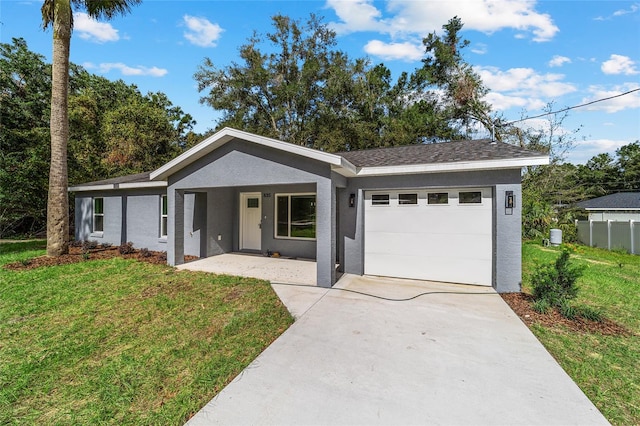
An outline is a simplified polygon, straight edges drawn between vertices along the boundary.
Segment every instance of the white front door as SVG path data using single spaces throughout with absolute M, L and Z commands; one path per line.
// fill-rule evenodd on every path
M 240 250 L 261 250 L 261 192 L 255 193 L 240 193 Z

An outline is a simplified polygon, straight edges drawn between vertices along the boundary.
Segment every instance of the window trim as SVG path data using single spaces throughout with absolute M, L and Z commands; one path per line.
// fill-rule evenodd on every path
M 100 196 L 101 197 L 92 197 L 92 234 L 98 235 L 102 235 L 104 232 L 104 197 Z M 96 213 L 96 200 L 102 200 L 102 213 Z M 102 217 L 102 230 L 96 230 L 96 217 Z
M 274 206 L 274 239 L 288 240 L 317 241 L 317 193 L 313 192 L 303 192 L 301 193 L 278 193 L 274 194 L 275 199 Z M 315 202 L 316 214 L 315 221 L 316 237 L 311 238 L 303 237 L 291 237 L 291 196 L 315 196 Z M 288 197 L 288 215 L 287 219 L 288 227 L 288 236 L 282 236 L 278 235 L 278 197 Z
M 160 230 L 159 235 L 160 233 L 160 239 L 164 239 L 168 238 L 168 196 L 163 194 L 164 195 L 160 195 L 160 207 L 159 211 L 160 215 Z M 165 219 L 167 219 L 165 231 L 163 235 L 163 219 L 167 218 Z M 163 213 L 164 209 L 164 203 L 166 199 L 167 211 L 166 215 Z

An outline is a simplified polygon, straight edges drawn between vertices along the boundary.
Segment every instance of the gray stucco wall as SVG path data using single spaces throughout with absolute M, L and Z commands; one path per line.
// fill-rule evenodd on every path
M 287 256 L 317 258 L 317 280 L 319 285 L 330 286 L 335 282 L 335 215 L 329 214 L 335 207 L 335 186 L 345 184 L 345 180 L 332 173 L 329 164 L 244 141 L 236 140 L 228 143 L 169 177 L 168 181 L 169 223 L 168 260 L 171 265 L 183 262 L 183 251 L 190 248 L 188 231 L 182 232 L 182 225 L 188 226 L 188 194 L 194 192 L 216 193 L 206 205 L 210 208 L 207 215 L 211 227 L 207 233 L 207 252 L 213 254 L 228 250 L 228 243 L 223 234 L 228 234 L 229 217 L 233 217 L 232 248 L 236 251 L 238 247 L 239 193 L 257 191 L 262 192 L 262 250 L 278 251 Z M 274 238 L 273 210 L 274 195 L 281 192 L 318 192 L 317 205 L 316 241 L 285 240 Z M 217 204 L 213 199 L 217 197 L 229 201 L 232 195 L 233 199 L 231 206 Z M 232 189 L 234 193 L 224 192 L 223 188 Z M 272 197 L 264 197 L 264 193 L 270 193 Z M 223 238 L 217 241 L 218 234 Z M 185 215 L 179 215 L 184 210 Z
M 128 242 L 132 242 L 136 248 L 147 248 L 154 251 L 167 251 L 167 238 L 160 238 L 160 223 L 161 195 L 166 193 L 164 188 L 140 190 L 119 190 L 77 193 L 75 199 L 75 239 L 79 241 L 88 240 L 94 240 L 100 243 L 109 243 L 113 245 L 118 245 Z M 207 220 L 201 216 L 206 214 L 206 199 L 199 198 L 192 194 L 187 199 L 186 208 L 185 235 L 195 234 L 195 238 L 189 238 L 185 253 L 191 255 L 200 256 L 202 252 L 199 239 L 201 224 Z M 104 231 L 100 233 L 92 233 L 93 209 L 93 201 L 94 197 L 102 197 L 104 201 Z M 195 202 L 200 202 L 199 208 L 194 209 Z
M 347 187 L 339 192 L 339 234 L 341 238 L 339 258 L 344 272 L 361 275 L 364 271 L 364 191 L 378 189 L 419 188 L 484 187 L 492 187 L 494 191 L 494 202 L 493 217 L 494 235 L 493 248 L 494 252 L 493 285 L 499 292 L 519 291 L 521 280 L 521 212 L 520 169 L 473 172 L 414 174 L 380 177 L 366 177 L 349 179 Z M 512 190 L 516 196 L 516 206 L 511 215 L 506 215 L 504 207 L 504 194 L 505 190 Z M 351 193 L 356 194 L 356 207 L 351 209 L 348 205 Z

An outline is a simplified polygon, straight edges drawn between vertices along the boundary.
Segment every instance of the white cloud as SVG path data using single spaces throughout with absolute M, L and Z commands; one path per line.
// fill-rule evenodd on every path
M 380 57 L 387 60 L 405 60 L 416 61 L 421 59 L 424 55 L 424 49 L 422 45 L 417 45 L 409 42 L 399 43 L 387 43 L 377 40 L 372 40 L 365 45 L 364 49 L 367 54 Z
M 630 143 L 633 141 L 621 140 L 599 139 L 593 139 L 591 140 L 583 140 L 577 141 L 573 149 L 567 153 L 567 161 L 568 161 L 574 164 L 584 164 L 593 157 L 599 154 L 608 153 L 615 158 L 615 151 L 621 147 Z
M 564 65 L 565 64 L 570 63 L 572 62 L 570 58 L 563 56 L 558 55 L 554 55 L 552 59 L 549 61 L 548 66 L 551 67 L 560 67 Z
M 83 39 L 100 43 L 115 41 L 120 39 L 117 28 L 115 29 L 108 23 L 104 23 L 96 21 L 87 14 L 83 12 L 77 12 L 73 14 L 73 19 L 74 31 Z
M 481 55 L 486 54 L 488 51 L 488 47 L 486 44 L 482 43 L 476 43 L 475 45 L 471 47 L 471 52 Z
M 499 111 L 504 111 L 513 108 L 520 108 L 524 110 L 537 110 L 543 108 L 546 104 L 545 102 L 539 99 L 520 96 L 511 96 L 495 92 L 490 92 L 482 99 L 491 105 L 494 110 Z
M 499 92 L 509 92 L 513 96 L 520 96 L 551 99 L 573 92 L 577 90 L 573 84 L 562 82 L 564 75 L 552 73 L 540 74 L 530 68 L 512 68 L 506 71 L 503 71 L 495 67 L 474 67 L 474 69 L 480 76 L 485 85 L 490 89 Z
M 585 108 L 593 111 L 604 111 L 608 113 L 614 113 L 622 110 L 640 108 L 640 90 L 623 96 L 616 97 L 612 99 L 592 104 Z M 583 104 L 597 100 L 611 97 L 636 89 L 640 88 L 640 84 L 636 83 L 628 83 L 610 88 L 605 88 L 601 86 L 590 86 L 588 89 L 590 96 L 582 100 Z
M 86 61 L 82 66 L 88 69 L 94 69 L 103 74 L 115 69 L 120 71 L 122 75 L 131 76 L 143 76 L 162 77 L 168 73 L 166 69 L 155 67 L 150 67 L 138 66 L 132 67 L 122 63 L 101 63 L 97 65 Z
M 623 55 L 611 54 L 610 59 L 602 63 L 601 69 L 603 73 L 607 74 L 611 74 L 618 75 L 616 74 L 632 75 L 640 73 L 635 66 L 635 62 L 628 57 Z
M 224 30 L 217 24 L 211 22 L 205 18 L 191 16 L 189 15 L 184 15 L 183 20 L 188 29 L 188 30 L 184 32 L 184 37 L 193 44 L 202 47 L 215 47 L 218 40 Z
M 622 9 L 618 10 L 613 13 L 613 16 L 621 16 L 634 13 L 638 11 L 640 7 L 638 4 L 632 4 L 629 9 Z
M 389 17 L 384 19 L 382 12 L 375 7 L 372 0 L 327 0 L 327 6 L 335 11 L 341 22 L 332 24 L 333 28 L 340 33 L 364 31 L 375 31 L 389 34 L 393 36 L 404 35 L 425 36 L 434 31 L 441 32 L 441 27 L 453 16 L 459 16 L 467 29 L 490 33 L 508 28 L 532 35 L 532 40 L 540 42 L 552 39 L 559 30 L 549 15 L 540 13 L 535 10 L 535 2 L 530 0 L 475 0 L 439 1 L 388 0 L 386 10 Z

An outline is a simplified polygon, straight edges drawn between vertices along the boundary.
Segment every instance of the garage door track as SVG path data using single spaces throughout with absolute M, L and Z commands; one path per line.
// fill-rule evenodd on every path
M 415 281 L 360 277 L 345 275 L 332 290 L 309 289 L 296 313 L 297 321 L 217 396 L 189 421 L 189 425 L 272 424 L 285 425 L 336 424 L 389 425 L 408 424 L 567 425 L 608 424 L 606 420 L 548 353 L 520 320 L 491 288 Z M 429 293 L 407 301 L 392 301 L 340 290 L 338 288 L 372 294 L 393 299 L 406 299 L 422 293 Z

